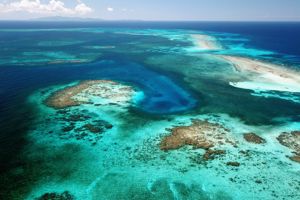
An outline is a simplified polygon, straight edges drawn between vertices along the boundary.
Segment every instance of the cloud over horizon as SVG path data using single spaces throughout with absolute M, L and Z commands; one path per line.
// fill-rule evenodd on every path
M 66 7 L 64 3 L 65 2 L 63 2 L 59 0 L 51 0 L 47 3 L 43 3 L 39 0 L 18 0 L 20 1 L 16 1 L 8 3 L 0 3 L 0 13 L 22 12 L 26 12 L 31 14 L 50 15 L 70 16 L 75 15 L 85 15 L 90 13 L 94 10 L 82 2 L 81 1 L 77 1 L 77 3 L 75 7 L 71 8 Z
M 112 12 L 114 11 L 114 8 L 110 7 L 107 7 L 107 11 Z
M 288 1 L 280 0 L 253 0 L 249 1 L 235 0 L 190 0 L 186 1 L 180 0 L 152 0 L 148 1 L 144 0 L 0 0 L 0 20 L 17 20 L 32 19 L 42 17 L 60 16 L 65 17 L 94 18 L 112 20 L 138 20 L 161 21 L 300 21 L 300 0 L 292 0 Z

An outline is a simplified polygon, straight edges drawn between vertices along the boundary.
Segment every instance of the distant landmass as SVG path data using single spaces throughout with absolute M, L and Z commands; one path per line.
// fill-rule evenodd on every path
M 54 16 L 52 17 L 43 17 L 30 19 L 32 22 L 32 20 L 37 21 L 103 21 L 103 19 L 95 18 L 89 18 L 73 17 L 64 17 L 58 16 Z

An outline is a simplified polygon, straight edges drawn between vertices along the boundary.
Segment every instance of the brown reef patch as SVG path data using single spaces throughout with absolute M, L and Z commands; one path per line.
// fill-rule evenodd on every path
M 88 130 L 92 133 L 101 133 L 103 131 L 101 127 L 96 126 L 92 124 L 86 124 L 82 127 Z
M 220 125 L 220 124 L 208 122 L 209 121 L 194 120 L 190 126 L 178 126 L 171 129 L 166 129 L 172 133 L 164 137 L 161 141 L 159 146 L 161 150 L 166 151 L 178 149 L 185 146 L 189 145 L 196 149 L 203 149 L 207 151 L 203 156 L 203 160 L 209 160 L 214 159 L 218 155 L 222 155 L 226 153 L 225 150 L 219 149 L 221 150 L 216 150 L 213 148 L 219 148 L 226 145 L 230 145 L 236 147 L 237 145 L 236 141 L 229 137 L 229 130 Z
M 78 106 L 82 104 L 92 104 L 95 102 L 91 102 L 91 97 L 98 97 L 106 99 L 108 105 L 113 103 L 117 105 L 122 102 L 124 103 L 128 101 L 131 97 L 133 95 L 134 91 L 130 86 L 122 85 L 116 82 L 108 80 L 88 80 L 86 81 L 82 81 L 75 85 L 71 86 L 65 88 L 55 92 L 48 97 L 45 101 L 45 105 L 58 109 L 62 109 L 74 106 Z
M 204 160 L 211 160 L 215 158 L 216 156 L 221 155 L 223 155 L 227 152 L 224 150 L 214 150 L 208 149 L 203 156 Z
M 243 135 L 244 138 L 247 142 L 257 144 L 261 144 L 266 143 L 265 139 L 259 136 L 254 133 L 247 133 Z
M 277 137 L 277 139 L 280 143 L 281 144 L 292 150 L 295 155 L 294 155 L 290 157 L 289 158 L 294 161 L 300 163 L 300 131 L 294 131 L 290 133 L 284 132 Z
M 73 106 L 77 106 L 81 104 L 82 103 L 72 98 L 74 96 L 78 94 L 83 91 L 83 90 L 88 88 L 92 85 L 97 84 L 103 82 L 103 80 L 90 80 L 88 81 L 83 81 L 76 85 L 67 87 L 63 89 L 53 93 L 51 96 L 46 99 L 45 104 L 49 106 L 57 109 L 61 109 Z
M 230 161 L 232 162 L 227 162 L 226 165 L 228 166 L 239 167 L 240 165 L 240 163 L 238 162 L 234 162 Z
M 300 155 L 296 155 L 289 157 L 291 160 L 296 162 L 300 163 Z
M 229 132 L 226 128 L 216 123 L 211 123 L 207 121 L 194 120 L 191 126 L 178 126 L 173 128 L 169 130 L 171 134 L 163 138 L 160 144 L 160 149 L 166 151 L 171 150 L 178 149 L 184 146 L 189 145 L 193 146 L 194 148 L 209 149 L 217 145 L 222 145 L 226 144 L 236 145 L 235 141 L 227 137 Z
M 50 193 L 46 193 L 39 197 L 40 198 L 34 198 L 37 200 L 73 200 L 75 199 L 73 195 L 72 195 L 67 191 L 66 191 L 62 193 L 56 193 L 54 192 Z

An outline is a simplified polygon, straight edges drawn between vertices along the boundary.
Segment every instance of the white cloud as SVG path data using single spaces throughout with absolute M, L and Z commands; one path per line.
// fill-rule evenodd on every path
M 74 8 L 75 12 L 76 12 L 83 15 L 88 13 L 92 12 L 92 9 L 85 4 L 83 3 L 78 3 L 80 4 L 76 5 L 75 10 Z
M 73 8 L 69 8 L 65 7 L 64 2 L 63 2 L 59 0 L 51 0 L 47 3 L 43 3 L 42 4 L 40 0 L 18 0 L 20 1 L 16 1 L 9 3 L 0 3 L 0 13 L 5 13 L 22 11 L 25 12 L 38 14 L 55 15 L 84 15 L 89 13 L 93 10 L 85 4 L 80 1 L 78 1 L 77 5 Z
M 114 8 L 110 7 L 107 7 L 107 11 L 112 12 L 114 11 Z

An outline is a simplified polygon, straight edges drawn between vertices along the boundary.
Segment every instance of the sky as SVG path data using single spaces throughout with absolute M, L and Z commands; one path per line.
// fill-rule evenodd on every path
M 0 0 L 0 20 L 6 20 L 10 19 L 17 20 L 32 19 L 42 17 L 56 16 L 71 17 L 96 18 L 108 20 L 140 20 L 163 21 L 241 21 L 300 21 L 300 0 Z

